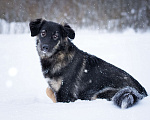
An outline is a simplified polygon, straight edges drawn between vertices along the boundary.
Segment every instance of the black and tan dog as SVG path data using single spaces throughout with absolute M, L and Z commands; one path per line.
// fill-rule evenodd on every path
M 70 39 L 75 39 L 75 33 L 73 29 L 67 24 L 62 25 L 54 22 L 48 21 L 41 19 L 37 19 L 30 22 L 29 26 L 31 31 L 31 36 L 37 36 L 37 44 L 36 42 L 37 48 L 38 54 L 39 54 L 42 67 L 43 74 L 46 79 L 49 86 L 47 89 L 47 95 L 52 98 L 54 102 L 73 102 L 78 99 L 85 100 L 93 100 L 99 98 L 115 101 L 114 102 L 116 105 L 122 108 L 127 108 L 131 106 L 141 99 L 147 96 L 147 94 L 144 88 L 134 78 L 124 71 L 108 63 L 101 59 L 80 50 L 72 43 Z

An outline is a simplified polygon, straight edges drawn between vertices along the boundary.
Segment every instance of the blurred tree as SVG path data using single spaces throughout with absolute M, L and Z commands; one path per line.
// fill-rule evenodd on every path
M 45 0 L 0 0 L 0 19 L 3 19 L 8 22 L 26 22 L 36 18 L 43 18 L 58 22 L 60 23 L 65 21 L 78 27 L 79 28 L 87 27 L 90 28 L 111 31 L 117 30 L 119 31 L 123 30 L 127 28 L 132 28 L 136 31 L 140 30 L 144 31 L 150 28 L 150 0 L 96 0 Z

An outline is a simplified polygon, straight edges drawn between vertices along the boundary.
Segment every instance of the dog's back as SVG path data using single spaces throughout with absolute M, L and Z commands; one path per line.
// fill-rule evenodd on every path
M 87 82 L 87 84 L 89 79 L 90 86 L 88 91 L 87 88 L 83 96 L 85 97 L 85 94 L 88 95 L 86 96 L 94 94 L 92 98 L 93 99 L 100 98 L 104 98 L 108 100 L 113 100 L 116 105 L 123 108 L 127 108 L 131 106 L 137 102 L 139 100 L 147 96 L 147 92 L 145 90 L 140 84 L 137 80 L 136 80 L 130 75 L 124 71 L 104 61 L 103 60 L 91 55 L 87 55 L 87 60 L 85 68 L 86 71 L 85 76 L 83 75 L 82 81 Z

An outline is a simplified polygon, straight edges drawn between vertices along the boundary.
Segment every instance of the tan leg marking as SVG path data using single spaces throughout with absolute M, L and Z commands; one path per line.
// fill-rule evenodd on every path
M 53 91 L 49 88 L 47 86 L 46 93 L 47 95 L 54 103 L 58 102 L 56 100 L 56 98 Z

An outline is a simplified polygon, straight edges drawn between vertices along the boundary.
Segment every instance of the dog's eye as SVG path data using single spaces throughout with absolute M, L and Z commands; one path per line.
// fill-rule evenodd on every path
M 53 39 L 56 40 L 58 39 L 59 35 L 57 32 L 53 35 Z
M 41 35 L 41 37 L 45 37 L 46 35 L 46 31 L 44 30 L 42 30 Z
M 53 35 L 53 39 L 56 40 L 58 39 L 58 36 L 57 35 Z

